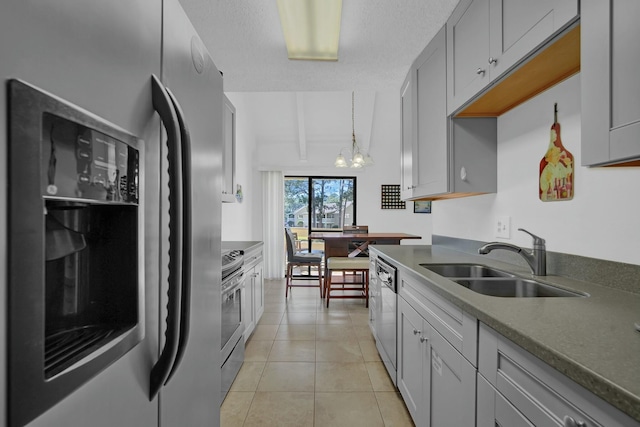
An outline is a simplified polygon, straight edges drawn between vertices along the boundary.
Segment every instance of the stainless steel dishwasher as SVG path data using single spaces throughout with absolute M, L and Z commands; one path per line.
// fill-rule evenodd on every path
M 397 343 L 396 339 L 397 307 L 397 292 L 396 283 L 397 277 L 396 268 L 379 257 L 377 257 L 375 269 L 380 291 L 380 300 L 377 305 L 378 311 L 375 317 L 376 341 L 376 346 L 382 360 L 392 380 L 394 385 L 396 385 L 396 379 Z

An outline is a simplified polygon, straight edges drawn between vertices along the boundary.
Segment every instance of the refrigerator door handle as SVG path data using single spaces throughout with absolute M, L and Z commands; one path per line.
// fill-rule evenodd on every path
M 169 226 L 170 230 L 169 243 L 169 267 L 167 312 L 165 338 L 165 344 L 158 360 L 151 370 L 150 379 L 150 401 L 154 399 L 161 387 L 165 384 L 177 354 L 180 329 L 180 321 L 179 314 L 181 305 L 179 284 L 182 274 L 182 234 L 183 230 L 180 206 L 183 198 L 181 180 L 181 153 L 179 147 L 180 133 L 178 119 L 174 109 L 173 104 L 160 80 L 152 74 L 152 101 L 154 108 L 158 113 L 167 133 L 169 185 Z
M 177 115 L 181 138 L 182 170 L 182 220 L 183 218 L 182 231 L 183 236 L 182 245 L 182 274 L 181 293 L 180 326 L 178 346 L 176 355 L 170 372 L 165 384 L 170 380 L 176 371 L 184 355 L 189 334 L 190 320 L 191 294 L 191 287 L 192 229 L 191 190 L 191 145 L 190 134 L 185 121 L 185 117 L 183 111 L 174 94 L 166 87 L 166 91 L 172 103 Z

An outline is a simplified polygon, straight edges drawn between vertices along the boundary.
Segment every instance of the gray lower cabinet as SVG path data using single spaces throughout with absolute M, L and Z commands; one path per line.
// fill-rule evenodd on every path
M 582 111 L 581 130 L 582 140 L 581 145 L 583 166 L 609 165 L 640 159 L 640 144 L 637 139 L 640 134 L 640 80 L 638 76 L 638 67 L 640 63 L 640 50 L 637 45 L 640 38 L 640 3 L 636 0 L 581 0 L 581 103 Z
M 609 427 L 639 427 L 639 423 L 563 375 L 492 329 L 481 323 L 479 331 L 477 411 L 478 417 L 477 427 L 490 426 L 520 426 Z
M 402 117 L 402 198 L 408 200 L 450 197 L 457 194 L 464 195 L 496 192 L 497 172 L 496 148 L 497 138 L 495 118 L 477 118 L 451 119 L 447 117 L 447 32 L 444 26 L 414 62 L 401 89 Z
M 263 262 L 262 247 L 260 244 L 259 248 L 245 252 L 245 262 L 244 266 L 245 278 L 245 286 L 243 302 L 243 309 L 245 330 L 244 334 L 245 342 L 251 336 L 264 311 L 264 291 Z
M 483 376 L 478 373 L 477 378 L 477 426 L 480 427 L 484 426 L 489 427 L 499 426 L 520 427 L 534 427 L 534 425 L 520 412 L 500 393 L 495 390 Z
M 398 339 L 399 353 L 397 378 L 399 390 L 414 421 L 417 426 L 475 426 L 475 393 L 476 369 L 428 322 L 412 307 L 403 298 L 399 297 Z
M 398 268 L 398 304 L 397 337 L 398 344 L 397 385 L 416 426 L 475 426 L 476 359 L 477 355 L 477 320 L 430 290 L 424 280 L 413 275 L 408 270 Z
M 448 53 L 447 57 L 449 74 L 448 87 L 448 113 L 452 114 L 490 84 L 532 53 L 541 45 L 576 19 L 578 15 L 578 0 L 461 0 L 447 22 Z

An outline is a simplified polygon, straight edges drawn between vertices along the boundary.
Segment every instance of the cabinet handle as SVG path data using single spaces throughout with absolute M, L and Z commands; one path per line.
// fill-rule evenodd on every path
M 481 68 L 479 68 L 476 70 L 476 74 L 480 75 L 484 75 L 485 74 L 485 70 Z
M 428 338 L 426 338 L 422 336 L 420 338 L 420 342 L 423 343 L 428 340 L 426 339 Z
M 492 57 L 491 56 L 488 60 L 488 63 L 492 65 L 497 63 L 498 62 L 496 58 Z
M 583 421 L 576 421 L 573 417 L 569 416 L 565 416 L 563 419 L 563 427 L 587 427 L 587 424 Z
M 421 331 L 414 328 L 413 330 L 413 334 L 416 335 L 417 335 L 421 333 Z

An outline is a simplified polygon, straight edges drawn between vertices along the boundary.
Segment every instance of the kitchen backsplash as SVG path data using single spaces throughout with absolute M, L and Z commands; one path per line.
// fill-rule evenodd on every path
M 580 75 L 578 74 L 555 86 L 498 118 L 498 171 L 497 193 L 435 202 L 433 208 L 433 234 L 482 241 L 498 241 L 531 247 L 531 237 L 516 230 L 523 228 L 545 239 L 549 251 L 636 265 L 640 265 L 640 253 L 637 246 L 640 241 L 640 224 L 637 213 L 640 209 L 640 199 L 637 195 L 640 181 L 640 167 L 613 168 L 581 166 L 581 112 Z M 574 196 L 572 200 L 544 202 L 539 199 L 539 163 L 549 144 L 550 128 L 554 120 L 554 103 L 558 103 L 558 122 L 562 125 L 562 144 L 573 153 L 575 162 Z M 497 219 L 510 216 L 510 237 L 498 239 L 496 231 Z

